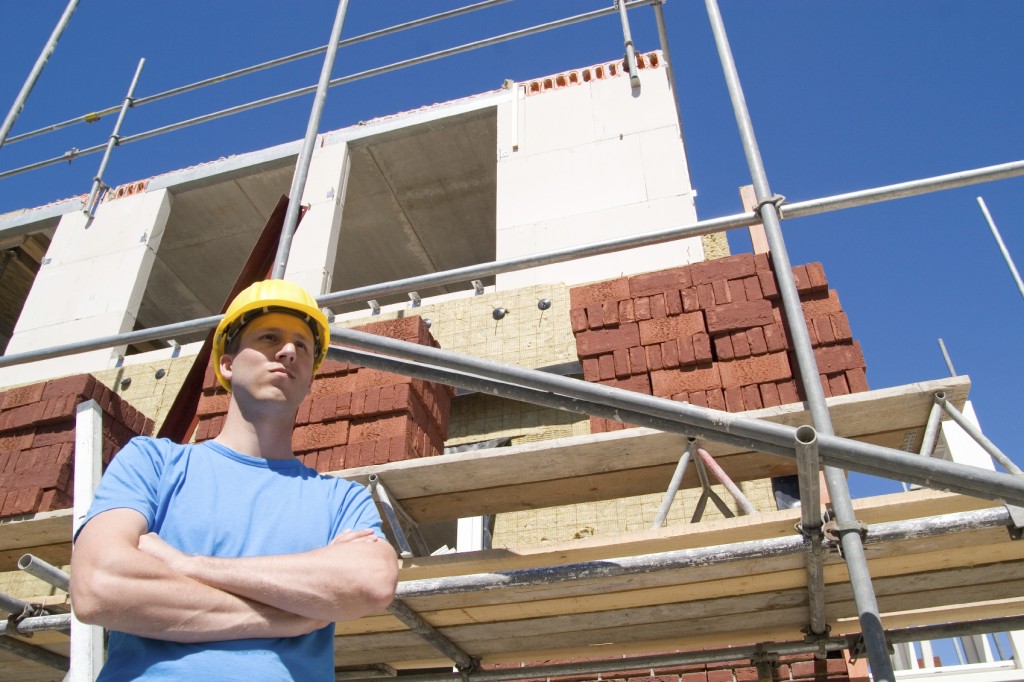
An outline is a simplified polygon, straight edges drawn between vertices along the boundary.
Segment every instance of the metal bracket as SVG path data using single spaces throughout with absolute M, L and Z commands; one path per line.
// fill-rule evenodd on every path
M 755 653 L 751 656 L 750 660 L 757 670 L 759 680 L 773 680 L 780 661 L 779 655 L 765 650 L 762 644 L 758 644 Z
M 841 541 L 842 536 L 845 532 L 852 531 L 856 531 L 861 537 L 862 541 L 866 540 L 868 532 L 868 527 L 859 521 L 849 525 L 841 525 L 837 519 L 829 518 L 822 528 L 825 544 L 837 550 L 840 556 L 843 556 Z
M 17 631 L 17 627 L 24 619 L 48 615 L 50 615 L 42 605 L 34 603 L 26 603 L 20 613 L 12 613 L 7 617 L 8 625 L 8 632 L 23 637 L 29 638 L 33 636 L 34 632 L 21 633 Z
M 1019 540 L 1024 539 L 1024 508 L 1012 505 L 1004 505 L 1010 517 L 1010 523 L 1007 527 L 1008 532 L 1012 540 Z
M 804 641 L 809 642 L 817 643 L 819 649 L 814 655 L 816 659 L 823 660 L 827 657 L 826 641 L 830 635 L 831 631 L 831 626 L 826 624 L 824 632 L 815 634 L 810 623 L 799 630 L 804 634 Z

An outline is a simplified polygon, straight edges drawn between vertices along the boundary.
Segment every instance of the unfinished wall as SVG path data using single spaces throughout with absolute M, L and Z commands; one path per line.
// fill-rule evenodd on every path
M 515 100 L 498 105 L 497 227 L 496 256 L 501 260 L 692 223 L 696 221 L 696 209 L 672 93 L 660 51 L 637 55 L 641 87 L 633 90 L 621 61 L 605 63 L 519 84 Z M 571 284 L 705 259 L 699 236 L 674 242 L 497 275 L 496 282 L 499 290 L 558 280 Z
M 104 464 L 133 436 L 152 434 L 153 422 L 90 375 L 79 375 L 13 388 L 0 394 L 0 518 L 66 508 L 72 506 L 75 441 L 76 409 L 79 404 L 90 399 L 97 401 L 103 413 L 102 452 Z

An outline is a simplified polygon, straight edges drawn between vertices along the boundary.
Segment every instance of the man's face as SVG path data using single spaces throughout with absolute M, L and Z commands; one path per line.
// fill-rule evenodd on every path
M 314 342 L 311 330 L 301 319 L 285 313 L 270 313 L 256 318 L 245 326 L 240 334 L 237 352 L 232 355 L 226 354 L 221 357 L 221 373 L 232 383 L 232 391 L 238 399 L 249 398 L 277 402 L 294 403 L 295 408 L 308 393 L 311 385 L 314 349 Z

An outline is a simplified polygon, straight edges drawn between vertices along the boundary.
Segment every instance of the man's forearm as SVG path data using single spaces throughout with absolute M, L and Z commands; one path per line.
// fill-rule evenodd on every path
M 140 636 L 179 642 L 196 642 L 301 635 L 321 627 L 326 623 L 284 611 L 199 582 L 174 571 L 163 562 L 138 550 L 136 546 L 140 524 L 144 531 L 144 520 L 131 510 L 112 510 L 89 522 L 79 536 L 72 559 L 72 605 L 81 621 Z
M 150 551 L 164 559 L 175 570 L 204 584 L 311 619 L 333 621 L 353 619 L 385 609 L 393 598 L 397 574 L 397 557 L 389 545 L 360 531 L 350 535 L 344 534 L 330 546 L 298 554 L 234 558 L 187 556 L 169 549 L 164 542 L 148 538 L 141 545 L 144 551 Z

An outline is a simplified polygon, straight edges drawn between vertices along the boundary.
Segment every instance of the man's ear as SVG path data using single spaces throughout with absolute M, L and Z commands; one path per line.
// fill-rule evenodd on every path
M 222 377 L 229 383 L 231 382 L 233 359 L 233 354 L 223 353 L 219 359 L 219 367 Z

